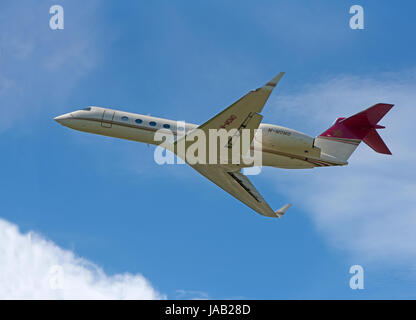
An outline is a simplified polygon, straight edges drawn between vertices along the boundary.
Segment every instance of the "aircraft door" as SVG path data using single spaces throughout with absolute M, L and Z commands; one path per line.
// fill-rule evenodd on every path
M 114 116 L 115 112 L 111 110 L 104 110 L 102 118 L 101 126 L 103 127 L 110 128 L 112 127 L 112 123 Z

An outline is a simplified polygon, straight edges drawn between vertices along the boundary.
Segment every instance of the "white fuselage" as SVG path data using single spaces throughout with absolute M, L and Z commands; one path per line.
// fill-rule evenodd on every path
M 155 131 L 162 129 L 170 130 L 175 135 L 179 137 L 192 130 L 198 127 L 198 125 L 171 120 L 99 107 L 89 107 L 84 109 L 65 114 L 54 119 L 65 126 L 81 131 L 140 142 L 144 143 L 157 145 L 162 142 L 154 140 Z M 259 128 L 261 131 L 262 161 L 262 165 L 290 169 L 312 168 L 315 167 L 337 165 L 345 165 L 346 163 L 339 162 L 329 156 L 322 154 L 320 149 L 314 145 L 315 139 L 298 131 L 280 126 L 262 123 Z M 251 146 L 255 146 L 254 142 Z

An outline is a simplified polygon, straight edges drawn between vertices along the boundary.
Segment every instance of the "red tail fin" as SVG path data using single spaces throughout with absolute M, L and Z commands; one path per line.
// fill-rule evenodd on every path
M 392 104 L 385 104 L 379 103 L 348 118 L 338 118 L 334 125 L 322 134 L 321 136 L 332 138 L 338 138 L 349 140 L 361 140 L 377 152 L 385 154 L 392 154 L 375 129 L 382 129 L 384 127 L 377 124 L 393 106 Z

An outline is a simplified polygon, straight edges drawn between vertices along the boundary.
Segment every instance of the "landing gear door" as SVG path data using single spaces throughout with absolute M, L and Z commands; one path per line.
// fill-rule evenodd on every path
M 110 128 L 112 127 L 112 123 L 114 116 L 115 112 L 110 110 L 104 110 L 102 118 L 101 126 L 103 127 Z

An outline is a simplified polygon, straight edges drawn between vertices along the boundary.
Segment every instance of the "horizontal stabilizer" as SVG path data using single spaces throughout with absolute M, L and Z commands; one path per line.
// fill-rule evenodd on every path
M 378 122 L 382 119 L 385 115 L 394 105 L 390 104 L 379 103 L 377 104 L 341 121 L 345 125 L 348 127 L 376 127 Z
M 364 142 L 375 151 L 379 153 L 392 155 L 390 154 L 392 154 L 380 136 L 375 129 L 371 129 L 364 139 L 363 138 L 363 142 Z

